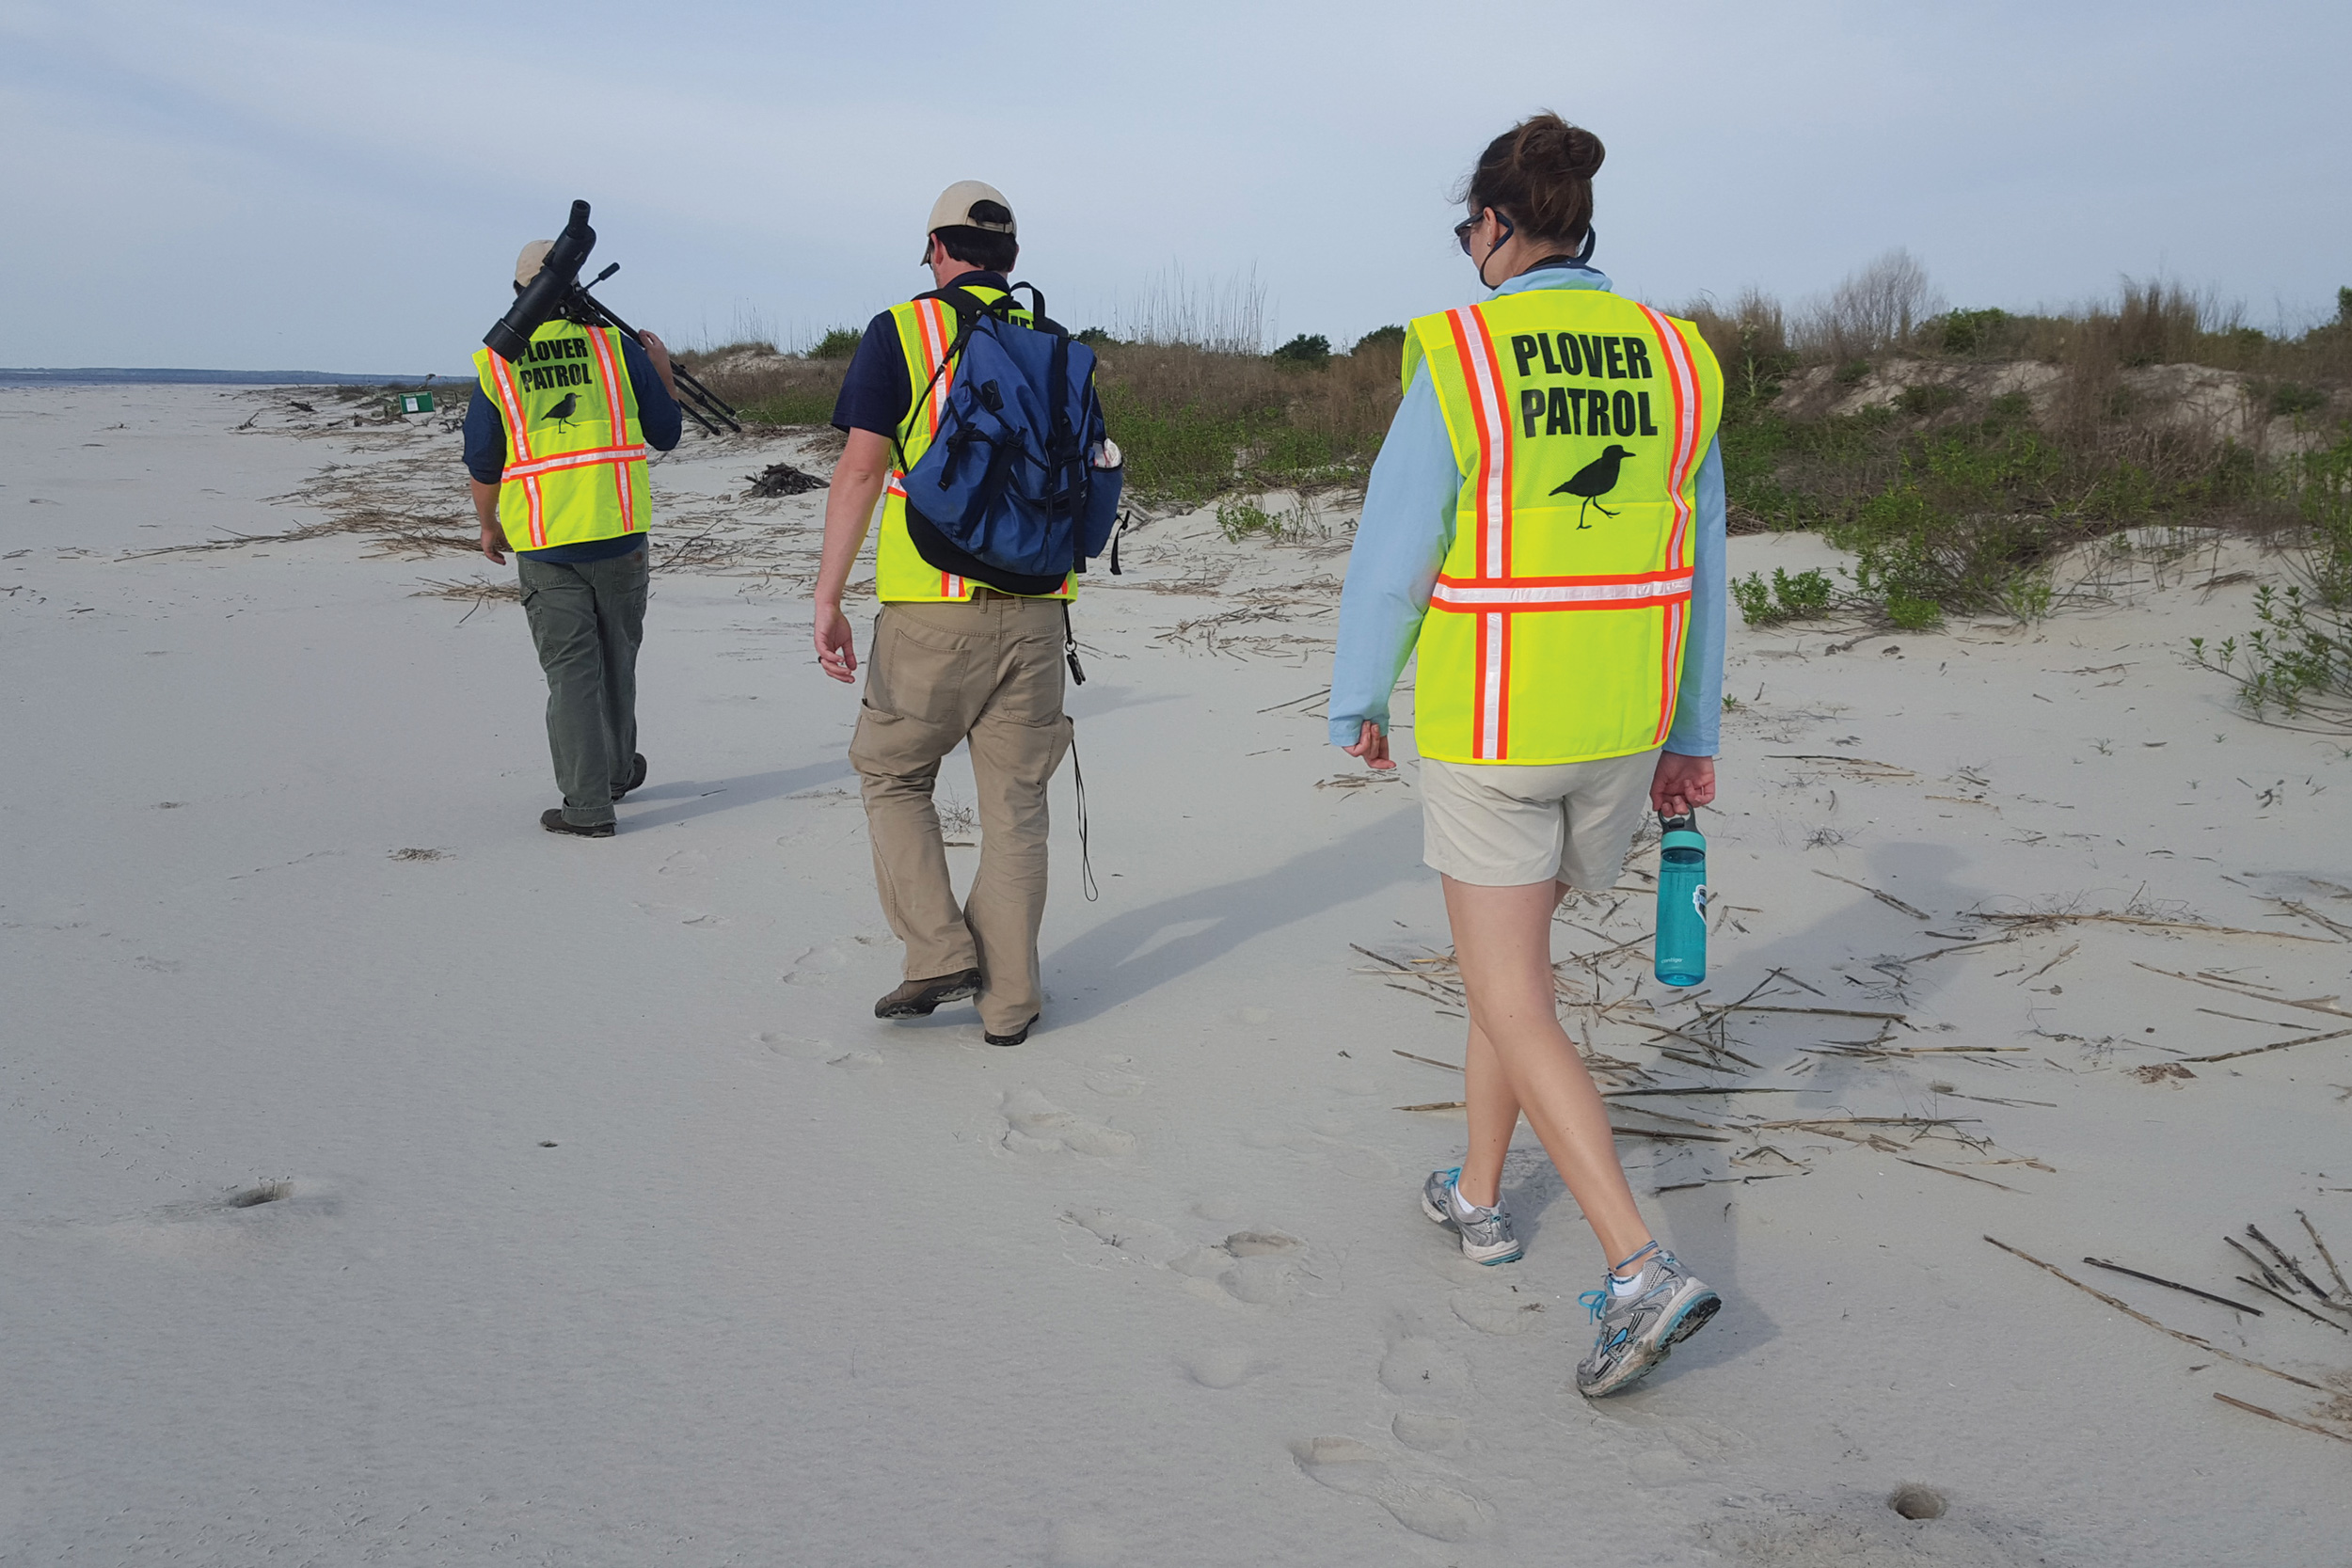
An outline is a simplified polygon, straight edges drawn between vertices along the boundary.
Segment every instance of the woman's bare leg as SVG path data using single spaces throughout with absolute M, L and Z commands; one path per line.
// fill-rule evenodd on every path
M 1468 991 L 1473 1035 L 1465 1077 L 1482 1036 L 1499 1068 L 1508 1093 L 1527 1117 L 1613 1263 L 1627 1258 L 1652 1241 L 1618 1161 L 1604 1104 L 1572 1043 L 1558 1022 L 1550 952 L 1551 917 L 1560 895 L 1553 881 L 1505 888 L 1475 886 L 1445 877 L 1443 884 L 1458 964 Z M 1465 1093 L 1473 1117 L 1472 1153 L 1478 1153 L 1502 1101 L 1498 1094 L 1484 1108 L 1474 1086 Z M 1474 1201 L 1483 1191 L 1472 1187 L 1463 1195 Z M 1510 1123 L 1504 1123 L 1501 1146 L 1507 1146 Z M 1500 1147 L 1494 1156 L 1499 1177 Z
M 1470 1026 L 1465 1063 L 1469 1148 L 1457 1186 L 1465 1200 L 1480 1207 L 1492 1207 L 1498 1200 L 1502 1166 L 1520 1116 L 1520 1105 L 1511 1087 L 1499 1054 L 1474 1021 Z

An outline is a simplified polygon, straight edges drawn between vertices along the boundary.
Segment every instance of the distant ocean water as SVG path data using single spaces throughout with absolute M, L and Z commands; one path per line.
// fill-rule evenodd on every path
M 351 385 L 416 387 L 427 378 L 422 374 L 369 374 L 310 371 L 241 371 L 199 369 L 85 367 L 81 368 L 0 368 L 0 387 L 186 385 L 283 386 Z M 436 384 L 470 385 L 471 373 L 453 376 L 436 373 Z

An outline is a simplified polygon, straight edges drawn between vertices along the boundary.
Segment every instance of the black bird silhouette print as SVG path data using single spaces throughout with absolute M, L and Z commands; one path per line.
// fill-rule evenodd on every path
M 548 410 L 548 417 L 555 421 L 559 429 L 568 428 L 568 423 L 572 416 L 578 412 L 578 399 L 576 391 L 567 391 L 564 397 Z M 1613 484 L 1613 466 L 1610 482 Z
M 1628 449 L 1612 443 L 1596 458 L 1549 493 L 1574 495 L 1581 499 L 1577 529 L 1589 528 L 1585 516 L 1587 508 L 1597 508 L 1608 517 L 1619 515 L 1598 504 L 1598 499 L 1612 491 L 1619 480 L 1621 460 L 1634 454 Z

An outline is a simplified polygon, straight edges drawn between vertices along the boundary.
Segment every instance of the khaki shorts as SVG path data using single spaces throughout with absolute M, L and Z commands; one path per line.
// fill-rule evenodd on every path
M 1523 886 L 1555 879 L 1588 892 L 1613 884 L 1645 809 L 1659 752 L 1651 751 L 1627 756 L 1560 765 L 1459 764 L 1423 758 L 1420 775 L 1424 814 L 1425 864 L 1456 880 L 1479 886 Z

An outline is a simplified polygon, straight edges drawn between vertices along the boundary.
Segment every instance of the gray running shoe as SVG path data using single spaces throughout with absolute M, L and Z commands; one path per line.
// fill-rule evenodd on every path
M 1689 1275 L 1671 1254 L 1658 1248 L 1647 1253 L 1634 1291 L 1616 1295 L 1605 1278 L 1602 1289 L 1579 1297 L 1599 1326 L 1594 1350 L 1576 1369 L 1578 1391 L 1589 1398 L 1600 1398 L 1627 1388 L 1664 1362 L 1673 1346 L 1703 1327 L 1722 1307 L 1717 1293 Z
M 1487 1209 L 1471 1208 L 1469 1219 L 1457 1219 L 1453 1201 L 1461 1167 L 1434 1171 L 1425 1182 L 1422 1197 L 1423 1212 L 1432 1221 L 1458 1231 L 1463 1255 L 1474 1262 L 1489 1266 L 1519 1259 L 1523 1250 L 1502 1201 Z

